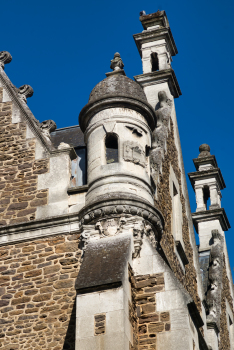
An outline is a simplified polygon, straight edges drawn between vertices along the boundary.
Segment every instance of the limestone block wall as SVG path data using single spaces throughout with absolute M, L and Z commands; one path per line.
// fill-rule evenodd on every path
M 49 160 L 45 158 L 35 160 L 35 140 L 26 141 L 26 123 L 22 122 L 12 123 L 12 102 L 2 102 L 3 92 L 3 88 L 0 88 L 0 127 L 1 131 L 0 144 L 0 225 L 19 223 L 35 219 L 37 206 L 42 206 L 47 204 L 48 192 L 46 188 L 39 190 L 37 189 L 38 175 L 49 172 Z
M 79 238 L 79 234 L 68 235 L 65 234 L 46 239 L 39 239 L 0 247 L 0 349 L 5 350 L 35 349 L 67 350 L 75 348 L 75 297 L 76 293 L 74 285 L 79 269 L 81 258 L 81 253 L 78 247 Z

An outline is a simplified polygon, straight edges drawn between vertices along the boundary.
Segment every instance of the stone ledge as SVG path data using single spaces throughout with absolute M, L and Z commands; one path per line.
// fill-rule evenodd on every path
M 140 33 L 132 35 L 134 39 L 140 55 L 142 58 L 142 49 L 141 51 L 142 44 L 162 39 L 165 39 L 169 47 L 170 52 L 172 56 L 175 56 L 178 52 L 172 33 L 170 28 L 164 28 L 166 27 L 152 30 L 146 30 Z
M 215 209 L 204 211 L 203 211 L 192 213 L 192 217 L 195 228 L 197 233 L 198 233 L 198 223 L 208 221 L 219 220 L 223 231 L 227 231 L 231 227 L 225 211 L 224 208 L 218 208 L 220 209 Z
M 207 170 L 199 171 L 188 173 L 189 178 L 192 186 L 194 188 L 195 181 L 199 180 L 204 179 L 210 178 L 212 176 L 216 178 L 218 183 L 221 190 L 225 188 L 226 188 L 226 186 L 220 169 L 218 168 L 214 169 L 211 169 Z
M 28 240 L 56 235 L 68 233 L 75 233 L 79 232 L 80 228 L 80 224 L 78 220 L 78 213 L 69 214 L 43 219 L 23 223 L 4 226 L 0 227 L 0 246 Z
M 182 94 L 174 71 L 172 68 L 168 68 L 170 69 L 160 70 L 155 72 L 147 73 L 135 76 L 134 77 L 135 80 L 143 87 L 151 85 L 160 84 L 164 82 L 167 82 L 171 93 L 174 97 L 174 98 L 178 98 Z
M 67 192 L 69 193 L 67 194 L 73 194 L 87 192 L 89 187 L 89 185 L 85 185 L 81 186 L 73 187 L 68 188 Z

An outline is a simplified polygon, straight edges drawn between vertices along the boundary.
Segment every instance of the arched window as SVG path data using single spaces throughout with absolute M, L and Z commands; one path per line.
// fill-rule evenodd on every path
M 151 54 L 151 58 L 152 72 L 160 70 L 159 69 L 159 67 L 158 54 L 154 52 L 154 53 Z
M 106 164 L 115 163 L 119 162 L 118 161 L 118 138 L 116 134 L 111 133 L 106 135 L 105 143 L 106 155 Z

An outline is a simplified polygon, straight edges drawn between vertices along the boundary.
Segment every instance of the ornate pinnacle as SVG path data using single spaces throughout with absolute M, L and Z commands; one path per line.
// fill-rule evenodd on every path
M 112 71 L 115 71 L 123 69 L 124 65 L 119 53 L 117 51 L 114 55 L 114 59 L 111 60 L 111 63 L 110 68 L 114 70 Z
M 4 69 L 4 65 L 10 63 L 12 59 L 12 57 L 10 53 L 6 51 L 1 51 L 0 54 L 0 66 L 3 70 Z

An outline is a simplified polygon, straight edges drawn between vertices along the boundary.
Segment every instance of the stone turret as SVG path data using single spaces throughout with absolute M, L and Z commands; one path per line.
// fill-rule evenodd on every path
M 118 338 L 119 348 L 123 349 L 129 347 L 129 342 L 133 342 L 130 321 L 125 317 L 129 313 L 127 300 L 131 301 L 133 297 L 129 293 L 128 264 L 132 264 L 132 260 L 140 257 L 143 242 L 143 238 L 147 237 L 153 249 L 156 249 L 162 234 L 164 223 L 162 215 L 154 205 L 154 190 L 151 185 L 149 152 L 152 142 L 152 133 L 156 125 L 156 115 L 154 110 L 148 102 L 142 87 L 136 82 L 126 77 L 120 55 L 116 53 L 111 63 L 112 72 L 106 74 L 106 78 L 95 86 L 90 95 L 88 104 L 82 109 L 79 118 L 80 126 L 84 134 L 87 146 L 88 174 L 88 189 L 85 206 L 80 212 L 82 245 L 84 261 L 76 281 L 77 297 L 77 303 L 79 310 L 77 324 L 77 331 L 80 337 L 77 341 L 77 350 L 86 341 L 85 345 L 97 349 L 99 345 L 100 338 L 87 338 L 79 325 L 86 312 L 82 313 L 81 305 L 85 302 L 90 303 L 97 302 L 91 308 L 92 320 L 100 313 L 100 319 L 105 320 L 105 327 L 100 330 L 97 322 L 97 332 L 102 332 L 108 334 L 104 337 L 102 349 L 110 349 L 109 336 Z M 97 291 L 106 291 L 101 294 L 108 301 L 100 309 Z M 116 328 L 111 326 L 110 317 L 115 317 L 115 323 L 126 325 L 116 333 Z M 116 286 L 120 288 L 117 293 Z

